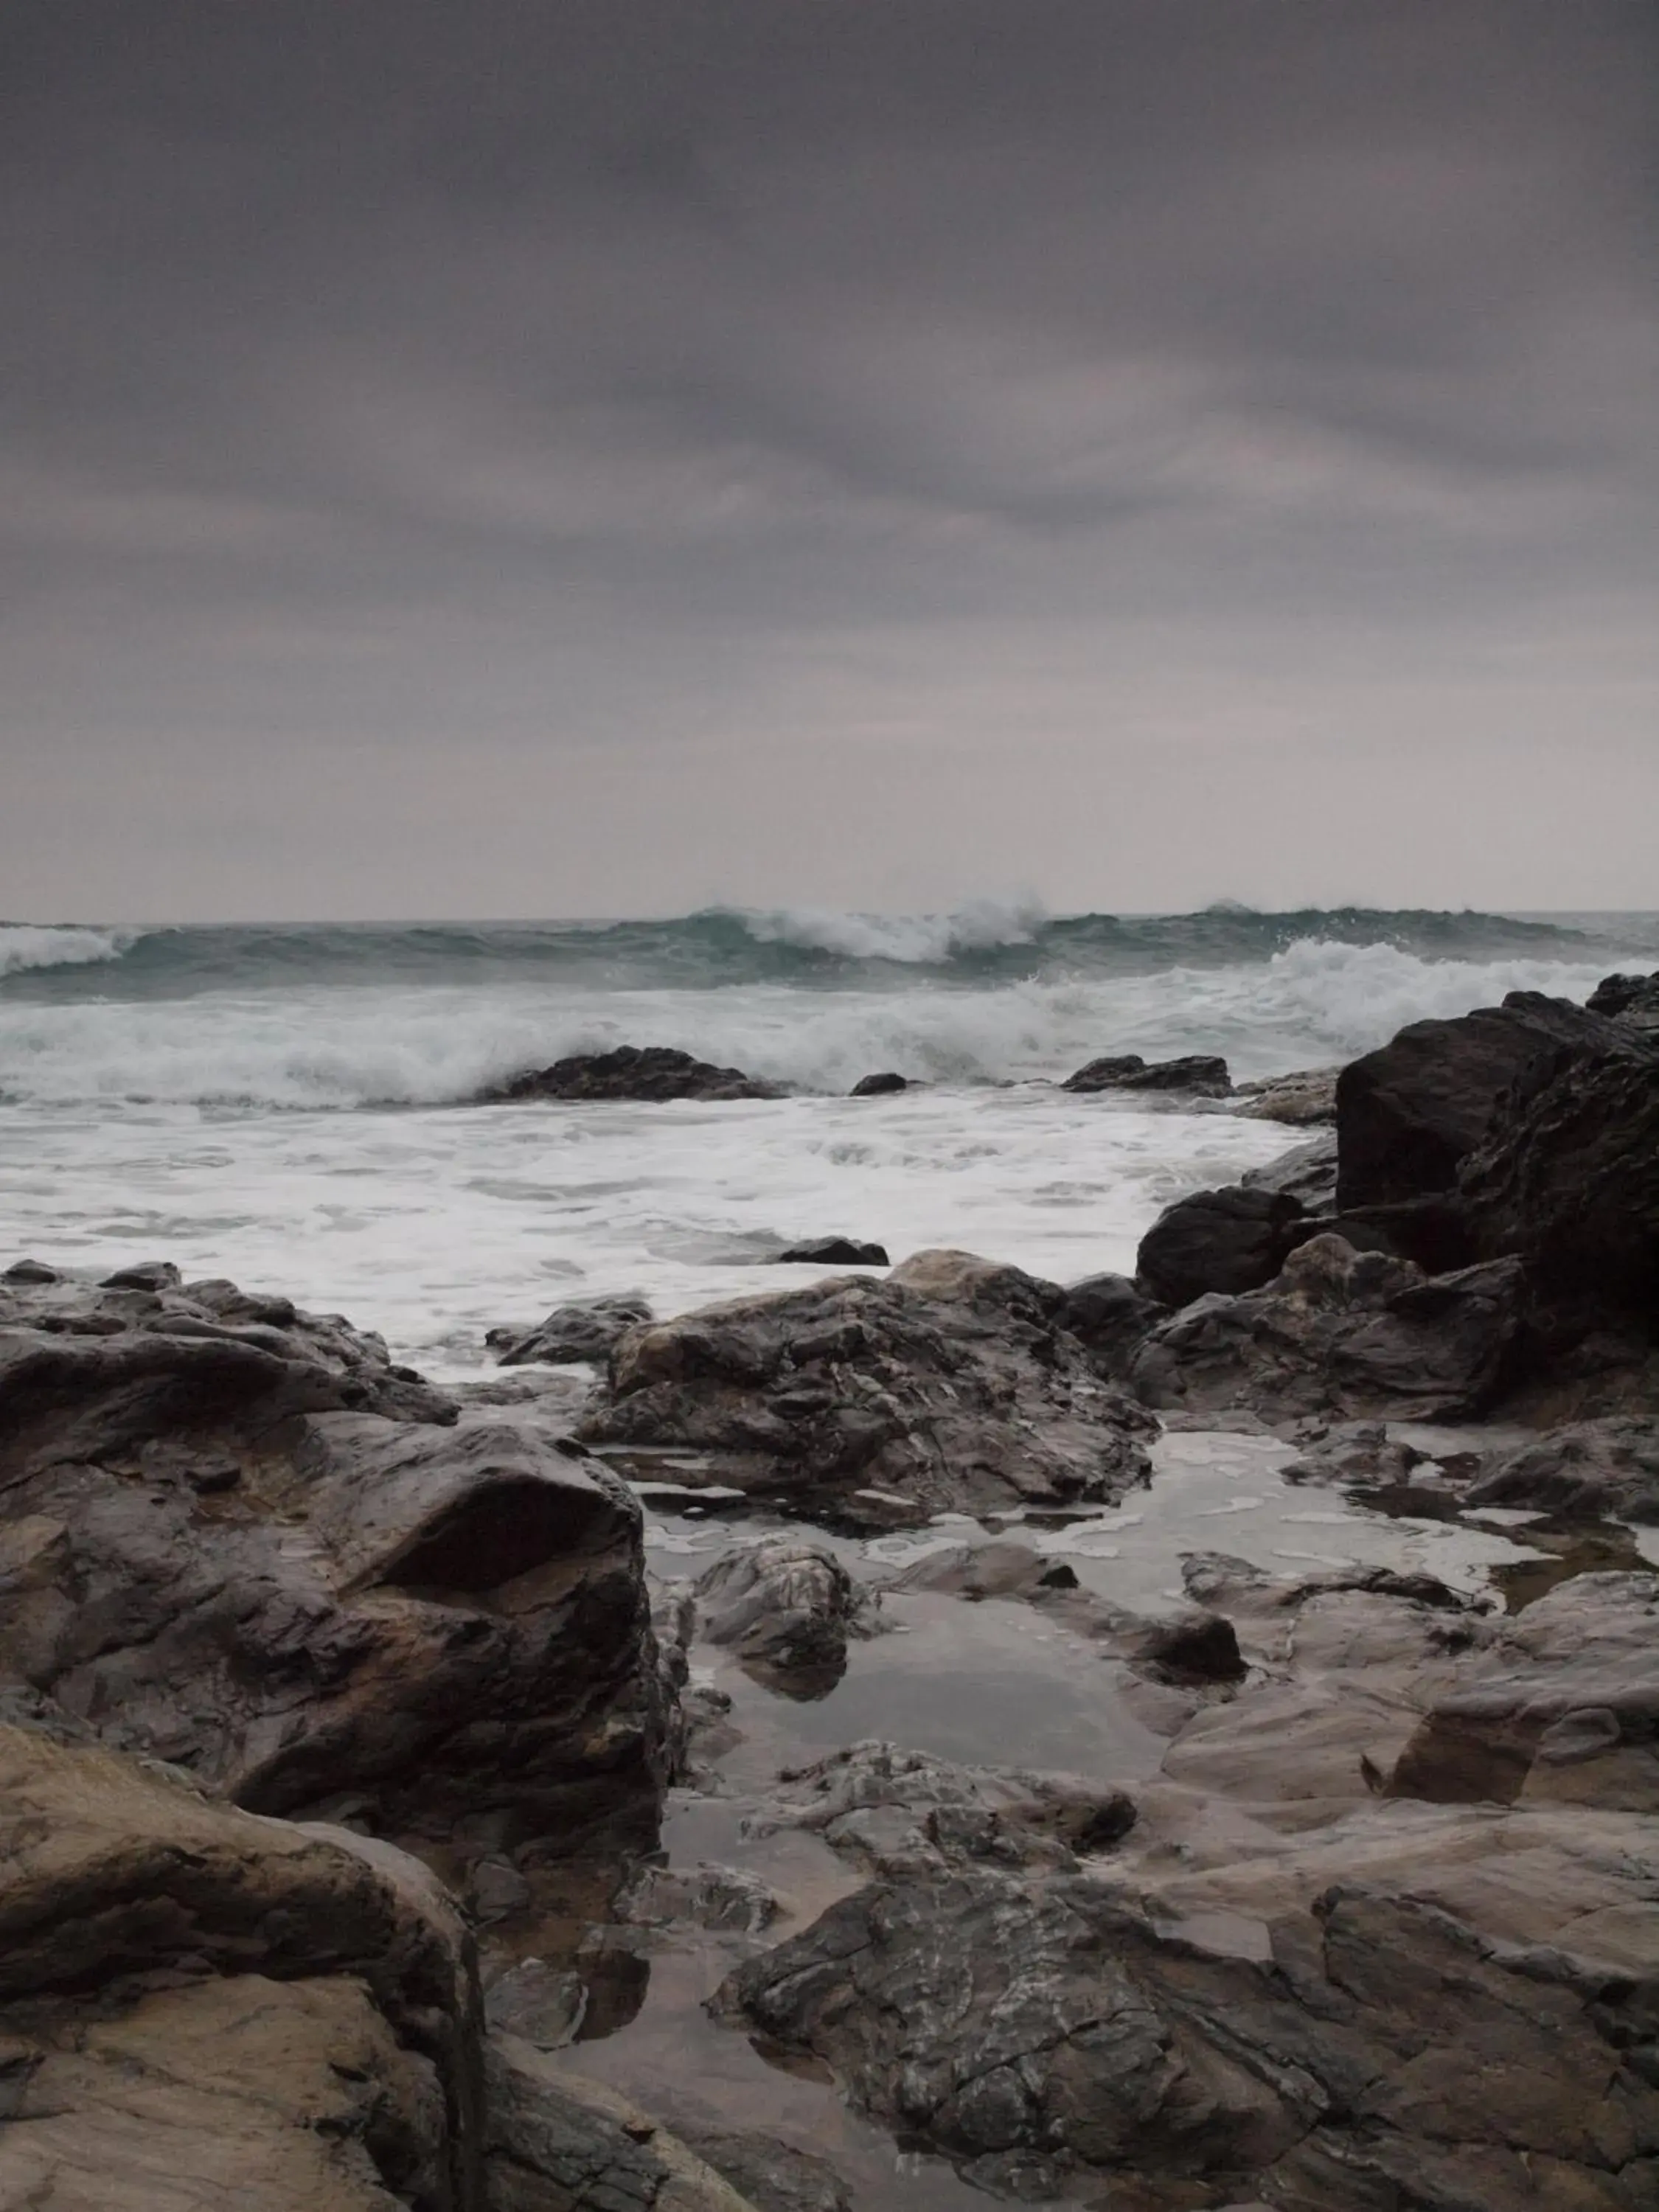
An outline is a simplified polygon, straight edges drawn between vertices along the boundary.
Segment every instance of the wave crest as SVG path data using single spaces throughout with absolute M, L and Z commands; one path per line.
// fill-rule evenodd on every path
M 0 923 L 0 978 L 24 971 L 88 965 L 119 958 L 135 940 L 135 931 L 83 927 Z
M 735 912 L 746 933 L 757 943 L 828 952 L 854 961 L 888 962 L 906 965 L 941 964 L 962 953 L 1034 944 L 1049 918 L 1040 903 L 1033 901 L 1007 903 L 989 900 L 973 901 L 945 915 L 890 915 L 812 908 Z

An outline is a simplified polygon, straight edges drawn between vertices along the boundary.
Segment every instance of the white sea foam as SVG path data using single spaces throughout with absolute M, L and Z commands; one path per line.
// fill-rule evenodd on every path
M 135 932 L 80 927 L 0 923 L 0 978 L 26 970 L 97 963 L 118 957 L 134 941 Z
M 1121 977 L 815 992 L 779 984 L 748 984 L 713 990 L 596 990 L 518 981 L 438 988 L 302 988 L 139 1001 L 0 1004 L 0 1097 L 47 1103 L 124 1099 L 305 1108 L 453 1103 L 515 1072 L 575 1052 L 629 1043 L 669 1045 L 808 1091 L 836 1093 L 878 1067 L 936 1083 L 960 1085 L 1058 1078 L 1102 1052 L 1222 1052 L 1242 1078 L 1343 1060 L 1380 1043 L 1413 1018 L 1456 1014 L 1523 988 L 1583 998 L 1605 967 L 1529 958 L 1430 962 L 1389 945 L 1300 940 L 1266 962 Z

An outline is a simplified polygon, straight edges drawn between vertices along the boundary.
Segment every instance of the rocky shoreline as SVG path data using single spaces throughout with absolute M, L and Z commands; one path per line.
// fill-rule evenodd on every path
M 1289 2212 L 1638 2212 L 1659 2203 L 1659 1581 L 1639 1540 L 1659 1511 L 1659 979 L 1612 978 L 1583 1008 L 1522 994 L 1459 1020 L 1417 1024 L 1362 1060 L 1234 1094 L 1221 1063 L 1091 1062 L 1070 1087 L 1186 1091 L 1316 1133 L 1249 1182 L 1182 1199 L 1147 1232 L 1135 1273 L 1062 1285 L 952 1251 L 660 1320 L 620 1297 L 501 1334 L 499 1379 L 439 1390 L 353 1324 L 149 1262 L 93 1283 L 33 1260 L 0 1273 L 0 2032 L 5 2039 L 0 2202 L 69 2212 L 404 2207 L 410 2211 L 959 2212 L 980 2193 L 1158 2212 L 1270 2205 Z M 1186 1438 L 1256 1468 L 1326 1531 L 1439 1527 L 1512 1559 L 1494 1575 L 1181 1545 L 1178 1590 L 1108 1589 L 1079 1529 L 1127 1530 L 1180 1480 L 1170 1451 Z M 766 1095 L 738 1071 L 589 1063 L 514 1096 Z M 960 1756 L 904 1738 L 905 1701 L 928 1670 L 963 1746 L 978 1745 L 1005 1686 L 1031 1756 Z M 825 1739 L 840 1708 L 896 1723 Z

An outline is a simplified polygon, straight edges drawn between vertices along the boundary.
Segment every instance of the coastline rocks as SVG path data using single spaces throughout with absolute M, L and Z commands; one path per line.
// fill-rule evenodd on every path
M 871 1603 L 836 1556 L 822 1544 L 774 1534 L 721 1556 L 695 1583 L 701 1632 L 714 1644 L 732 1650 L 748 1670 L 787 1694 L 804 1698 L 823 1696 L 834 1687 L 846 1670 L 848 1636 L 871 1633 Z
M 860 1079 L 853 1087 L 848 1095 L 851 1098 L 891 1095 L 905 1091 L 910 1087 L 908 1079 L 892 1071 L 884 1071 L 868 1075 Z
M 1318 1235 L 1293 1250 L 1274 1281 L 1239 1297 L 1206 1296 L 1162 1323 L 1142 1342 L 1129 1367 L 1128 1383 L 1148 1405 L 1188 1413 L 1250 1409 L 1269 1421 L 1310 1415 L 1458 1419 L 1480 1413 L 1498 1392 L 1522 1327 L 1520 1261 L 1509 1258 L 1431 1278 L 1408 1262 L 1374 1252 L 1358 1253 L 1339 1236 Z
M 1109 1273 L 1086 1278 L 1067 1287 L 1055 1316 L 1057 1324 L 1082 1343 L 1102 1372 L 1120 1382 L 1138 1345 L 1152 1328 L 1165 1317 L 1164 1309 L 1146 1296 L 1142 1287 L 1131 1278 Z
M 1186 1055 L 1162 1062 L 1148 1063 L 1139 1055 L 1134 1054 L 1101 1057 L 1084 1066 L 1059 1086 L 1069 1092 L 1088 1094 L 1105 1091 L 1185 1092 L 1212 1098 L 1229 1096 L 1232 1087 L 1225 1060 L 1217 1056 Z
M 208 1803 L 155 1765 L 123 1760 L 98 1747 L 65 1747 L 39 1729 L 0 1728 L 0 2040 L 6 2051 L 5 2126 L 0 2130 L 0 2202 L 142 2212 L 210 2212 L 232 2203 L 263 2212 L 311 2203 L 354 2212 L 474 2206 L 482 2130 L 477 2009 L 469 1942 L 457 1916 L 423 1868 L 398 1852 L 323 1828 L 301 1829 Z
M 1351 2212 L 1357 2204 L 1529 2212 L 1541 2203 L 1614 2212 L 1646 2202 L 1659 2166 L 1659 2095 L 1650 2081 L 1659 1921 L 1650 1903 L 1659 1864 L 1651 1825 L 1629 1815 L 1541 1811 L 1493 1819 L 1450 1808 L 1378 1805 L 1360 1808 L 1307 1843 L 1264 1836 L 1255 1850 L 1197 1871 L 1181 1853 L 1074 1875 L 1014 1875 L 986 1867 L 875 1884 L 832 1905 L 812 1927 L 730 1974 L 712 2008 L 832 2068 L 845 2094 L 889 2127 L 945 2153 L 979 2186 L 1057 2196 L 1070 2177 L 1120 2176 L 1149 2204 L 1265 2197 L 1302 2212 Z
M 7 1293 L 0 1357 L 0 1675 L 50 1695 L 114 1747 L 171 1761 L 204 1787 L 262 1813 L 328 1812 L 391 1836 L 465 1838 L 461 1856 L 560 1855 L 599 1833 L 653 1833 L 673 1724 L 649 1624 L 639 1508 L 624 1486 L 544 1427 L 489 1408 L 457 1419 L 454 1404 L 389 1366 L 343 1323 L 210 1321 L 202 1294 L 68 1291 L 46 1285 L 26 1324 L 17 1291 Z M 348 1408 L 364 1404 L 434 1410 L 442 1421 Z M 228 1285 L 217 1309 L 238 1310 Z
M 1507 1097 L 1479 1146 L 1463 1161 L 1457 1196 L 1480 1255 L 1513 1252 L 1522 1255 L 1546 1336 L 1577 1336 L 1598 1327 L 1632 1330 L 1649 1341 L 1659 1337 L 1659 1049 L 1622 1037 L 1615 1049 L 1569 1052 L 1540 1066 Z
M 890 1263 L 886 1249 L 878 1243 L 862 1242 L 842 1237 L 831 1237 L 793 1244 L 771 1256 L 775 1264 L 807 1264 L 847 1266 L 888 1267 Z
M 1209 1291 L 1234 1295 L 1255 1289 L 1273 1279 L 1291 1249 L 1304 1217 L 1299 1202 L 1288 1194 L 1240 1185 L 1197 1193 L 1167 1207 L 1141 1241 L 1137 1257 L 1137 1276 L 1155 1299 L 1166 1307 L 1179 1308 Z
M 1334 1212 L 1337 1170 L 1337 1142 L 1334 1130 L 1327 1130 L 1297 1146 L 1265 1166 L 1246 1170 L 1240 1178 L 1243 1188 L 1282 1193 L 1296 1199 L 1304 1214 L 1324 1216 Z
M 1517 1448 L 1487 1455 L 1463 1498 L 1468 1505 L 1533 1510 L 1562 1518 L 1619 1518 L 1650 1524 L 1659 1522 L 1659 1421 L 1616 1418 L 1565 1426 Z
M 1334 1123 L 1336 1118 L 1336 1087 L 1340 1068 L 1334 1066 L 1292 1072 L 1280 1076 L 1243 1083 L 1236 1086 L 1235 1095 L 1243 1102 L 1235 1109 L 1243 1117 L 1273 1121 L 1295 1127 Z
M 1534 993 L 1514 992 L 1498 1007 L 1480 1009 L 1458 1018 L 1412 1023 L 1380 1049 L 1346 1065 L 1338 1077 L 1336 1096 L 1340 1158 L 1337 1198 L 1339 1210 L 1407 1200 L 1453 1189 L 1460 1165 L 1482 1139 L 1501 1097 L 1531 1066 L 1563 1048 L 1589 1051 L 1620 1036 L 1606 1018 L 1572 1004 Z
M 654 1317 L 648 1302 L 639 1293 L 623 1293 L 568 1303 L 555 1308 L 540 1324 L 527 1332 L 502 1328 L 488 1331 L 485 1343 L 496 1352 L 498 1365 L 511 1366 L 532 1364 L 603 1364 L 617 1340 L 629 1328 L 650 1322 Z
M 1659 1033 L 1659 971 L 1647 975 L 1615 975 L 1602 980 L 1586 1002 L 1588 1010 L 1613 1018 L 1641 1032 Z
M 478 1095 L 476 1103 L 504 1103 L 532 1101 L 645 1101 L 772 1099 L 785 1096 L 781 1087 L 750 1078 L 739 1070 L 716 1066 L 673 1048 L 623 1046 L 607 1052 L 571 1055 L 540 1070 L 528 1070 Z
M 1143 1408 L 1103 1382 L 1083 1346 L 1058 1322 L 1066 1296 L 1058 1286 L 960 1252 L 916 1255 L 884 1279 L 836 1277 L 799 1290 L 708 1308 L 623 1336 L 611 1357 L 608 1386 L 580 1425 L 581 1439 L 625 1459 L 629 1447 L 700 1455 L 695 1479 L 680 1461 L 676 1474 L 863 1525 L 888 1526 L 945 1510 L 983 1512 L 1024 1502 L 1113 1500 L 1147 1475 L 1143 1440 L 1156 1426 Z

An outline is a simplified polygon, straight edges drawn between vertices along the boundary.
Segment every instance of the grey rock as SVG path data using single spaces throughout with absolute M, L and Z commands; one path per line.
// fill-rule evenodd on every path
M 603 1053 L 572 1055 L 540 1070 L 526 1071 L 481 1094 L 477 1103 L 496 1103 L 548 1100 L 665 1102 L 687 1099 L 722 1100 L 775 1098 L 783 1095 L 781 1086 L 757 1080 L 736 1069 L 715 1066 L 676 1048 L 623 1047 Z
M 1614 1418 L 1569 1425 L 1527 1443 L 1488 1454 L 1466 1494 L 1468 1504 L 1528 1509 L 1561 1516 L 1626 1519 L 1649 1524 L 1659 1522 L 1659 1420 Z
M 53 1284 L 64 1279 L 59 1271 L 45 1263 L 25 1256 L 11 1264 L 0 1276 L 0 1283 L 30 1285 Z
M 1283 1193 L 1295 1198 L 1305 1215 L 1324 1214 L 1334 1212 L 1337 1169 L 1337 1146 L 1334 1132 L 1322 1132 L 1264 1166 L 1246 1170 L 1240 1179 L 1243 1187 Z
M 1133 1279 L 1112 1273 L 1088 1277 L 1068 1286 L 1055 1317 L 1057 1325 L 1080 1342 L 1103 1374 L 1121 1381 L 1141 1340 L 1166 1316 L 1166 1310 L 1153 1300 Z
M 879 1243 L 855 1240 L 842 1237 L 830 1237 L 792 1244 L 772 1256 L 775 1264 L 805 1264 L 886 1267 L 890 1264 L 888 1253 Z
M 1647 975 L 1615 975 L 1602 980 L 1586 1002 L 1589 1011 L 1606 1015 L 1642 1032 L 1659 1032 L 1659 971 Z
M 964 1254 L 919 1254 L 883 1279 L 835 1278 L 802 1290 L 706 1309 L 624 1336 L 612 1355 L 607 1388 L 578 1428 L 584 1442 L 623 1458 L 631 1445 L 698 1455 L 698 1478 L 865 1525 L 884 1526 L 947 1510 L 988 1510 L 1024 1501 L 1113 1499 L 1147 1474 L 1143 1440 L 1152 1426 L 1144 1410 L 1103 1380 L 1082 1346 L 1056 1322 L 1066 1296 L 1057 1286 Z
M 1340 1069 L 1332 1066 L 1296 1072 L 1237 1085 L 1235 1094 L 1241 1102 L 1235 1109 L 1243 1117 L 1274 1121 L 1297 1127 L 1335 1122 L 1336 1115 L 1336 1082 Z
M 1408 1262 L 1355 1249 L 1340 1237 L 1326 1233 L 1295 1249 L 1273 1283 L 1237 1297 L 1202 1297 L 1154 1329 L 1138 1351 L 1129 1370 L 1130 1383 L 1149 1404 L 1190 1413 L 1245 1408 L 1273 1420 L 1314 1415 L 1457 1419 L 1478 1413 L 1498 1395 L 1522 1326 L 1522 1273 L 1519 1261 L 1505 1260 L 1431 1278 Z
M 1165 1209 L 1141 1241 L 1137 1257 L 1137 1275 L 1158 1304 L 1177 1309 L 1211 1291 L 1234 1295 L 1261 1287 L 1275 1277 L 1296 1240 L 1303 1216 L 1299 1202 L 1287 1194 L 1239 1185 L 1195 1193 Z
M 775 2134 L 733 2130 L 677 2118 L 676 2131 L 682 2142 L 741 2192 L 758 2212 L 852 2212 L 847 2189 L 827 2160 L 780 2140 Z
M 671 1753 L 672 1719 L 648 1622 L 639 1507 L 616 1478 L 576 1457 L 543 1425 L 469 1413 L 390 1361 L 378 1340 L 217 1284 L 156 1292 L 59 1285 L 0 1291 L 0 1674 L 47 1695 L 112 1745 L 185 1768 L 201 1786 L 261 1812 L 293 1814 L 350 1793 L 368 1822 L 392 1835 L 441 1836 L 459 1820 L 498 1817 L 515 1844 L 572 1850 L 601 1829 L 653 1832 Z
M 675 1924 L 701 1929 L 755 1934 L 765 1929 L 778 1914 L 778 1899 L 762 1880 L 742 1869 L 703 1863 L 687 1869 L 648 1863 L 635 1872 L 614 1903 L 615 1917 L 626 1925 L 659 1928 Z
M 1186 1055 L 1161 1062 L 1147 1063 L 1140 1055 L 1130 1054 L 1096 1059 L 1077 1071 L 1060 1086 L 1070 1091 L 1085 1094 L 1105 1091 L 1187 1092 L 1199 1097 L 1228 1097 L 1232 1088 L 1225 1059 L 1207 1055 Z
M 579 1973 L 570 1967 L 553 1965 L 534 1956 L 516 1961 L 486 1977 L 483 1993 L 484 2016 L 490 2028 L 522 2039 L 539 2050 L 561 2050 L 577 2039 L 587 2010 L 587 1992 Z
M 823 1545 L 786 1535 L 769 1535 L 725 1554 L 706 1569 L 695 1585 L 702 1634 L 712 1643 L 733 1650 L 749 1669 L 787 1694 L 819 1697 L 835 1686 L 846 1669 L 848 1636 L 867 1634 L 874 1625 L 872 1605 L 838 1559 Z
M 908 1079 L 894 1072 L 884 1071 L 861 1078 L 854 1086 L 848 1096 L 858 1097 L 891 1095 L 904 1091 L 910 1086 Z
M 489 1332 L 486 1340 L 503 1367 L 537 1364 L 558 1364 L 585 1363 L 603 1364 L 620 1336 L 629 1328 L 648 1323 L 655 1317 L 648 1302 L 639 1293 L 622 1293 L 563 1304 L 553 1309 L 539 1325 L 527 1331 L 503 1328 Z

